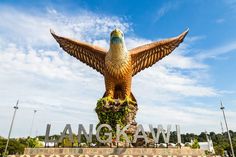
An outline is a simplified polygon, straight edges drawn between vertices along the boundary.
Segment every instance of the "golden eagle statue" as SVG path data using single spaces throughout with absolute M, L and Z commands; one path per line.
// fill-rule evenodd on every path
M 118 99 L 122 100 L 130 98 L 136 102 L 134 97 L 131 92 L 131 87 L 132 77 L 134 76 L 142 70 L 151 66 L 163 58 L 171 53 L 184 39 L 188 32 L 188 30 L 176 37 L 163 40 L 144 45 L 130 50 L 127 50 L 124 39 L 124 35 L 122 31 L 118 29 L 116 29 L 111 32 L 110 37 L 110 47 L 108 51 L 102 48 L 95 46 L 79 41 L 74 40 L 56 35 L 52 30 L 50 30 L 52 35 L 56 40 L 59 44 L 62 49 L 82 62 L 86 64 L 94 69 L 103 75 L 105 80 L 105 86 L 106 90 L 103 97 L 108 97 L 114 99 Z

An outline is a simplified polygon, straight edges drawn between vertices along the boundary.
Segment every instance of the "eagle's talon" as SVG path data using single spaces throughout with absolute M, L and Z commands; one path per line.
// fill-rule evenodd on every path
M 109 105 L 115 103 L 115 101 L 112 97 L 108 96 L 106 97 L 104 97 L 101 99 L 105 105 Z
M 120 104 L 126 103 L 129 104 L 136 104 L 136 102 L 132 100 L 132 98 L 128 96 L 126 96 L 125 99 L 120 101 Z

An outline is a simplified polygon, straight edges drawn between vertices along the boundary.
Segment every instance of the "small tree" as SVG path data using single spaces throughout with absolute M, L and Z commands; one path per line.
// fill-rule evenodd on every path
M 200 147 L 200 146 L 197 139 L 194 139 L 193 143 L 191 147 L 191 148 L 195 149 L 199 149 Z
M 37 139 L 39 138 L 34 138 L 28 137 L 25 142 L 26 142 L 26 146 L 32 148 L 39 147 L 43 147 L 42 143 L 39 143 L 41 142 Z
M 218 145 L 217 144 L 214 148 L 216 156 L 217 155 L 225 156 L 224 155 L 224 148 L 222 146 Z

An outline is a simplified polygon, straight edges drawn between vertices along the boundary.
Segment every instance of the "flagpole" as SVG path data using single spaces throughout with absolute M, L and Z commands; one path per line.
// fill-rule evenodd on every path
M 34 110 L 33 118 L 31 124 L 29 136 L 31 137 L 33 126 L 36 112 L 38 111 L 36 110 Z
M 10 137 L 13 125 L 16 113 L 16 110 L 17 112 L 19 100 L 17 100 L 17 102 L 15 106 L 14 107 L 14 111 L 15 109 L 13 116 L 10 127 L 8 135 L 8 137 L 5 149 L 4 153 L 4 157 L 6 155 L 8 146 L 9 144 Z
M 226 118 L 224 111 L 224 107 L 222 103 L 222 100 L 221 102 L 221 108 L 220 109 L 222 110 L 225 123 L 228 135 L 229 140 L 232 153 L 232 156 L 235 157 L 235 156 L 232 143 L 230 133 L 229 132 L 227 123 Z

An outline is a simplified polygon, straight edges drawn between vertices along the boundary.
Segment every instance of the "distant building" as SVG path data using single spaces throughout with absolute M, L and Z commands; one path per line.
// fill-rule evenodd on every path
M 201 150 L 208 151 L 214 154 L 215 153 L 212 140 L 208 137 L 207 132 L 206 133 L 205 131 L 206 135 L 207 142 L 198 142 Z M 191 139 L 191 145 L 193 141 Z
M 205 150 L 211 152 L 211 153 L 215 153 L 212 140 L 208 140 L 207 142 L 199 142 L 200 148 L 201 150 Z
M 55 145 L 56 147 L 55 142 L 47 142 L 46 146 L 44 141 L 40 141 L 38 142 L 44 146 L 49 147 L 55 147 Z

